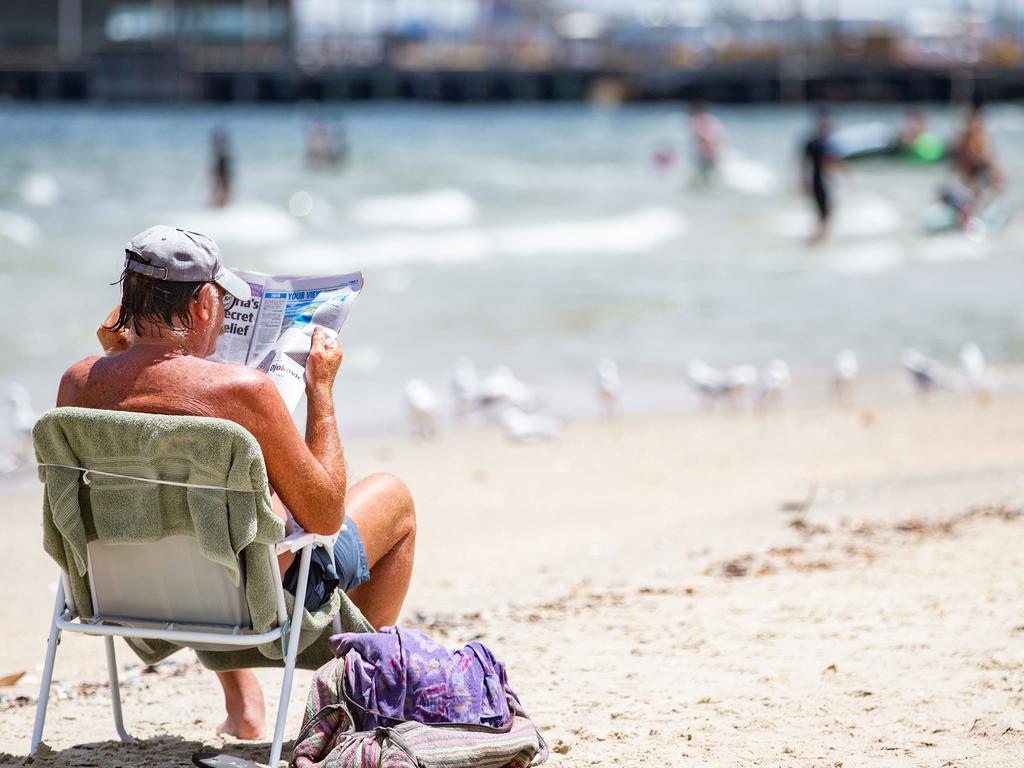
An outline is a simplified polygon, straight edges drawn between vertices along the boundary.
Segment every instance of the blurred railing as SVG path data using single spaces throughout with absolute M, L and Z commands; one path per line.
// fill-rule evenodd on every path
M 837 24 L 729 20 L 698 28 L 609 23 L 582 36 L 563 33 L 555 18 L 538 17 L 517 26 L 486 25 L 459 33 L 428 30 L 415 33 L 306 33 L 288 40 L 221 43 L 166 39 L 144 43 L 116 43 L 87 38 L 77 59 L 60 59 L 54 49 L 41 46 L 0 47 L 0 93 L 49 94 L 56 86 L 34 87 L 31 82 L 33 72 L 44 78 L 74 72 L 80 79 L 73 89 L 84 97 L 135 98 L 289 99 L 294 97 L 487 99 L 492 98 L 580 98 L 597 90 L 616 99 L 683 98 L 695 95 L 732 100 L 828 98 L 831 92 L 842 98 L 959 98 L 979 83 L 1000 98 L 1024 95 L 1024 51 L 1016 37 L 977 23 L 956 33 L 910 36 L 893 27 L 850 29 Z M 153 81 L 144 89 L 140 72 Z

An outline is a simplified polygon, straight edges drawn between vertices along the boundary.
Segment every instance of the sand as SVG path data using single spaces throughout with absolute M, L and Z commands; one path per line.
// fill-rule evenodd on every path
M 511 445 L 489 428 L 463 428 L 427 445 L 402 437 L 347 442 L 351 475 L 390 470 L 405 478 L 415 493 L 420 521 L 417 568 L 402 623 L 426 629 L 452 646 L 480 637 L 508 664 L 511 682 L 552 747 L 551 765 L 878 766 L 1019 766 L 1024 758 L 1024 521 L 1019 512 L 1024 473 L 1024 398 L 1005 395 L 986 407 L 949 393 L 923 405 L 901 396 L 880 407 L 793 409 L 768 413 L 696 412 L 573 423 L 558 442 L 536 446 Z M 61 644 L 41 766 L 184 766 L 203 745 L 265 761 L 266 745 L 226 741 L 212 735 L 222 713 L 217 681 L 184 652 L 146 673 L 121 645 L 126 721 L 140 743 L 124 746 L 113 740 L 101 641 L 70 636 Z M 0 516 L 9 533 L 0 544 L 0 615 L 7 631 L 0 649 L 0 674 L 25 670 L 25 679 L 0 691 L 0 765 L 20 765 L 27 750 L 56 574 L 39 547 L 37 487 L 6 492 Z M 296 733 L 310 674 L 300 673 L 291 701 L 289 733 Z M 276 696 L 279 672 L 261 672 L 269 702 Z

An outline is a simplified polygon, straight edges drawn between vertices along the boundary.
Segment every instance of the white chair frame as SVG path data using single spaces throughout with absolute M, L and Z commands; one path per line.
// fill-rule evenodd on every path
M 42 740 L 57 648 L 63 631 L 103 637 L 106 645 L 106 657 L 115 728 L 120 739 L 125 742 L 134 742 L 124 726 L 113 637 L 164 640 L 183 645 L 221 646 L 225 649 L 251 648 L 268 642 L 281 641 L 284 652 L 284 672 L 268 766 L 276 768 L 281 754 L 285 724 L 298 651 L 304 600 L 296 596 L 292 617 L 288 617 L 277 556 L 287 550 L 300 555 L 300 563 L 296 595 L 305 596 L 313 546 L 325 546 L 333 562 L 333 546 L 337 535 L 325 536 L 299 530 L 279 542 L 266 547 L 278 576 L 275 582 L 277 609 L 277 625 L 264 633 L 247 632 L 245 627 L 234 626 L 230 633 L 210 631 L 210 626 L 168 623 L 158 627 L 151 621 L 134 623 L 131 618 L 96 615 L 88 619 L 78 613 L 70 596 L 65 590 L 66 574 L 61 572 L 50 629 L 29 755 L 34 757 Z M 142 482 L 179 485 L 188 484 L 132 477 Z M 334 616 L 334 632 L 341 632 L 340 614 Z M 89 482 L 86 473 L 107 474 L 76 467 L 84 471 L 84 482 Z

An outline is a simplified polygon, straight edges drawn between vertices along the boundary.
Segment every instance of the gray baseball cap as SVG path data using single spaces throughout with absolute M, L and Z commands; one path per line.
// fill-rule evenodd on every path
M 157 225 L 144 230 L 129 241 L 126 247 L 125 268 L 152 278 L 174 282 L 213 282 L 240 300 L 245 301 L 251 298 L 250 286 L 240 277 L 223 266 L 218 245 L 210 238 L 201 234 L 163 225 Z

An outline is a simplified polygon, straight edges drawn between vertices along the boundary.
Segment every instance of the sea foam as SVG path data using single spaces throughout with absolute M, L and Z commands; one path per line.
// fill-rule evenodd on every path
M 39 242 L 41 235 L 41 230 L 38 224 L 26 216 L 8 211 L 0 210 L 0 239 L 4 239 L 26 248 L 31 248 Z
M 288 241 L 300 236 L 304 228 L 286 210 L 261 202 L 243 202 L 232 204 L 222 209 L 203 209 L 170 214 L 169 224 L 185 229 L 201 232 L 213 238 L 221 244 L 229 243 L 255 246 Z
M 431 229 L 467 226 L 475 221 L 477 214 L 477 203 L 462 190 L 447 188 L 413 194 L 384 196 L 360 200 L 349 208 L 348 215 L 353 222 L 374 227 L 391 227 L 415 229 Z

